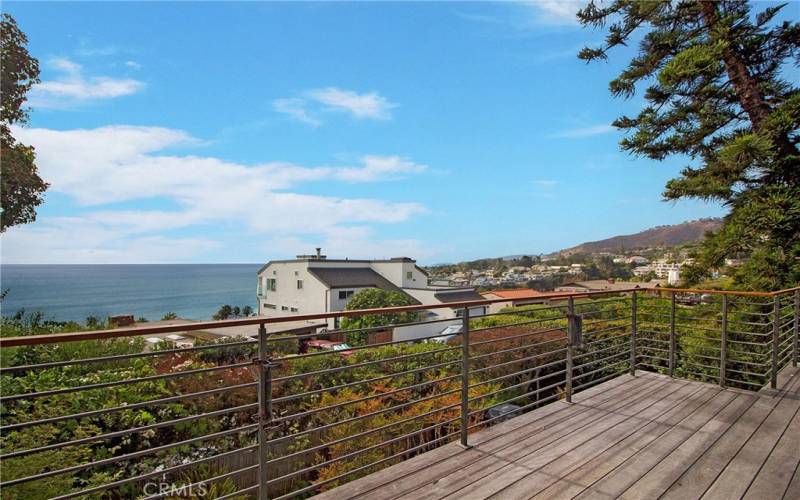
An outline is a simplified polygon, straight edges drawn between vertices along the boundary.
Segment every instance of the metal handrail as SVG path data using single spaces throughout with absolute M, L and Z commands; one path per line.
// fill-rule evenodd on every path
M 223 328 L 239 326 L 257 326 L 281 323 L 288 321 L 301 321 L 350 317 L 379 314 L 393 314 L 445 308 L 453 309 L 460 308 L 471 308 L 499 303 L 508 303 L 509 299 L 484 299 L 449 303 L 429 304 L 370 309 L 339 311 L 283 317 L 255 317 L 181 324 L 112 329 L 81 332 L 50 334 L 43 335 L 0 338 L 0 347 L 9 347 L 89 340 L 107 339 L 136 336 Z M 610 291 L 580 292 L 570 292 L 548 295 L 547 300 L 604 296 L 628 293 L 656 293 L 667 292 L 674 293 L 771 297 L 800 290 L 800 286 L 788 289 L 771 292 L 758 292 L 667 288 L 656 288 L 652 289 L 632 288 Z
M 0 339 L 0 347 L 18 347 L 65 342 L 114 339 L 153 334 L 247 325 L 258 326 L 257 339 L 209 345 L 3 367 L 0 372 L 5 377 L 26 377 L 40 370 L 71 370 L 75 364 L 108 369 L 104 364 L 157 362 L 236 347 L 255 354 L 251 361 L 225 358 L 227 364 L 176 367 L 165 373 L 152 372 L 119 380 L 76 379 L 77 385 L 39 387 L 22 384 L 21 392 L 0 395 L 6 413 L 0 414 L 0 433 L 20 432 L 37 425 L 79 425 L 92 419 L 194 401 L 198 410 L 124 428 L 103 428 L 93 435 L 66 436 L 65 440 L 1 451 L 0 461 L 4 466 L 24 457 L 137 436 L 233 415 L 243 415 L 230 428 L 208 429 L 201 435 L 148 447 L 81 463 L 58 463 L 56 467 L 0 483 L 4 490 L 70 474 L 78 474 L 125 461 L 134 462 L 163 452 L 223 439 L 235 439 L 239 448 L 217 454 L 220 458 L 248 455 L 256 463 L 240 463 L 232 470 L 213 470 L 204 478 L 180 479 L 174 475 L 195 465 L 216 463 L 214 455 L 63 494 L 64 498 L 139 486 L 142 481 L 168 477 L 172 484 L 189 488 L 224 481 L 235 481 L 237 493 L 258 492 L 258 498 L 299 496 L 456 439 L 469 448 L 471 431 L 560 398 L 571 403 L 574 392 L 642 368 L 734 387 L 758 390 L 765 381 L 776 388 L 777 371 L 788 363 L 797 364 L 800 321 L 800 287 L 776 292 L 736 292 L 664 288 L 554 294 L 546 298 L 564 300 L 562 304 L 523 310 L 510 309 L 480 317 L 471 316 L 471 308 L 509 301 L 497 299 L 340 312 L 276 318 L 257 317 L 221 321 Z M 460 309 L 460 317 L 327 332 L 347 335 L 461 320 L 460 341 L 418 352 L 403 348 L 408 341 L 395 340 L 351 347 L 347 358 L 333 351 L 277 356 L 278 344 L 315 336 L 311 333 L 278 338 L 265 330 L 268 323 L 419 311 L 443 308 Z M 110 399 L 111 406 L 23 421 L 26 415 L 7 412 L 21 405 L 44 404 L 51 399 L 116 390 L 129 386 L 183 381 L 215 381 L 219 373 L 250 373 L 254 382 L 237 383 L 172 395 L 158 392 L 124 405 Z M 204 411 L 203 403 L 228 394 L 238 395 L 237 403 Z M 675 299 L 688 294 L 716 294 L 720 300 L 682 301 Z M 323 480 L 314 479 L 318 471 L 336 464 L 349 464 Z M 486 412 L 501 403 L 522 405 L 492 416 Z M 170 495 L 161 492 L 142 496 L 153 499 Z M 740 299 L 750 297 L 765 298 L 763 303 Z M 431 340 L 439 335 L 425 335 L 421 340 Z M 747 321 L 753 314 L 764 321 Z M 293 373 L 291 366 L 306 367 Z M 384 400 L 387 407 L 374 406 Z

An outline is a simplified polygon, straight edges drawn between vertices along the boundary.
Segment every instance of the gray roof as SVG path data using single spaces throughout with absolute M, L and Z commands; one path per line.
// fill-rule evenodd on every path
M 444 303 L 461 302 L 476 300 L 485 300 L 485 298 L 473 289 L 474 290 L 465 290 L 454 292 L 441 292 L 435 293 L 435 298 Z
M 286 263 L 309 262 L 324 262 L 328 263 L 332 262 L 345 263 L 380 263 L 403 262 L 410 262 L 415 263 L 416 261 L 408 257 L 396 257 L 389 259 L 377 259 L 373 260 L 353 259 L 341 259 L 317 258 L 314 254 L 303 258 L 276 260 L 269 261 L 259 269 L 258 274 L 262 273 L 266 269 L 273 263 Z M 428 273 L 418 266 L 416 266 L 423 274 L 427 275 Z
M 307 270 L 329 288 L 372 287 L 395 291 L 401 291 L 398 287 L 373 270 L 369 268 L 331 267 L 309 267 Z

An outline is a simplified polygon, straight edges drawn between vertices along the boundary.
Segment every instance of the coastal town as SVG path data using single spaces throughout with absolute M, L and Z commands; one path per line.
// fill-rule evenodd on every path
M 566 284 L 575 280 L 586 279 L 598 262 L 609 259 L 622 270 L 620 277 L 632 277 L 641 282 L 657 281 L 664 284 L 675 285 L 680 282 L 680 271 L 682 267 L 693 263 L 694 259 L 671 254 L 666 257 L 651 260 L 640 255 L 622 255 L 603 252 L 588 256 L 586 263 L 559 263 L 563 260 L 556 257 L 536 257 L 537 264 L 529 265 L 515 265 L 517 260 L 526 260 L 526 258 L 510 260 L 511 265 L 498 268 L 479 269 L 475 268 L 435 276 L 431 281 L 452 286 L 469 285 L 480 287 L 506 287 L 535 286 L 540 282 L 555 278 L 565 280 Z
M 602 251 L 589 254 L 558 254 L 487 259 L 450 265 L 424 266 L 408 256 L 379 259 L 330 258 L 317 247 L 314 253 L 297 255 L 294 259 L 272 260 L 263 265 L 257 273 L 255 294 L 257 303 L 256 309 L 232 307 L 223 304 L 215 319 L 255 316 L 287 319 L 278 325 L 267 326 L 270 333 L 288 335 L 319 334 L 323 341 L 342 340 L 347 336 L 335 333 L 343 329 L 339 317 L 322 320 L 305 320 L 298 317 L 353 309 L 352 300 L 366 290 L 377 290 L 403 297 L 403 304 L 442 306 L 426 311 L 425 320 L 433 322 L 422 325 L 402 325 L 387 329 L 378 336 L 370 335 L 367 342 L 406 341 L 434 338 L 446 339 L 459 334 L 463 308 L 445 306 L 471 301 L 490 300 L 495 302 L 488 305 L 470 308 L 470 318 L 497 313 L 506 308 L 558 302 L 563 294 L 589 292 L 624 293 L 632 289 L 648 290 L 681 286 L 681 271 L 694 264 L 690 245 L 679 247 L 640 248 L 635 251 L 614 253 Z M 146 340 L 155 347 L 165 341 L 180 345 L 193 345 L 196 340 L 209 341 L 256 336 L 255 327 L 241 326 L 154 336 Z M 726 269 L 742 265 L 740 260 L 728 259 L 725 267 L 715 272 L 714 279 L 725 279 Z M 135 324 L 170 325 L 193 321 L 169 317 L 160 321 Z M 133 323 L 133 316 L 109 318 L 118 324 Z
M 0 185 L 0 500 L 72 499 L 316 500 L 572 500 L 577 499 L 800 500 L 800 37 L 800 0 L 538 0 L 519 2 L 39 2 L 7 0 L 0 16 Z

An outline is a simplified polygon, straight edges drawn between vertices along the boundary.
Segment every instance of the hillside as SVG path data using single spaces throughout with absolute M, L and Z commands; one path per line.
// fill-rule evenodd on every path
M 634 234 L 617 236 L 597 241 L 588 242 L 557 252 L 563 255 L 570 255 L 579 253 L 618 252 L 622 249 L 629 250 L 652 247 L 664 247 L 681 245 L 698 241 L 702 239 L 707 231 L 717 230 L 723 224 L 720 218 L 709 218 L 672 225 L 657 226 Z

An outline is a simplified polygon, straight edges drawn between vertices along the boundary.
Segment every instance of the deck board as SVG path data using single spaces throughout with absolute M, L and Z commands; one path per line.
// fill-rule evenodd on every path
M 703 496 L 740 450 L 744 448 L 752 436 L 774 409 L 790 391 L 796 396 L 798 389 L 797 385 L 800 381 L 800 377 L 793 377 L 781 385 L 787 389 L 776 393 L 768 392 L 762 392 L 753 405 L 730 426 L 727 431 L 714 442 L 702 450 L 702 456 L 691 464 L 689 468 L 667 489 L 664 498 L 678 500 L 686 498 L 698 498 Z
M 490 453 L 486 453 L 478 447 L 474 448 L 475 452 L 484 455 L 481 459 L 411 493 L 405 498 L 412 499 L 424 498 L 428 499 L 445 497 L 449 495 L 463 496 L 463 488 L 475 489 L 474 485 L 480 480 L 481 485 L 487 488 L 491 485 L 496 485 L 507 480 L 507 476 L 527 472 L 526 468 L 518 469 L 512 462 L 532 453 L 540 457 L 557 452 L 561 447 L 568 445 L 576 434 L 591 434 L 600 421 L 604 427 L 608 424 L 605 417 L 614 411 L 622 411 L 630 405 L 643 406 L 649 400 L 648 395 L 652 390 L 661 390 L 667 386 L 663 381 L 655 384 L 648 384 L 633 391 L 625 391 L 623 387 L 620 394 L 604 402 L 589 406 L 589 410 L 584 412 L 576 419 L 566 418 L 553 427 L 539 433 L 515 440 L 508 446 L 501 448 Z
M 638 453 L 658 438 L 685 420 L 693 416 L 696 412 L 707 411 L 716 404 L 724 403 L 724 398 L 716 398 L 712 403 L 711 399 L 718 395 L 721 389 L 712 386 L 702 388 L 700 394 L 687 400 L 685 404 L 677 406 L 679 410 L 663 419 L 657 419 L 649 424 L 588 461 L 557 478 L 555 482 L 544 490 L 532 492 L 532 498 L 539 500 L 558 498 L 570 499 L 572 498 Z
M 471 448 L 465 449 L 452 443 L 318 495 L 321 500 L 370 499 L 495 499 L 608 498 L 724 498 L 794 498 L 800 488 L 800 379 L 798 369 L 789 367 L 780 372 L 779 391 L 750 392 L 676 379 L 641 371 L 634 378 L 626 374 L 574 395 L 574 403 L 556 402 L 470 435 Z
M 636 412 L 619 421 L 606 431 L 599 434 L 590 435 L 588 439 L 572 449 L 558 455 L 553 460 L 513 483 L 504 485 L 502 489 L 494 494 L 492 498 L 521 497 L 529 497 L 553 483 L 578 466 L 604 451 L 655 420 L 662 418 L 680 406 L 680 402 L 691 401 L 693 397 L 703 389 L 687 383 L 676 391 L 659 400 L 640 412 Z
M 470 487 L 469 493 L 485 499 L 494 496 L 514 497 L 515 492 L 519 496 L 524 495 L 525 491 L 508 492 L 505 490 L 529 477 L 535 477 L 537 471 L 556 460 L 585 447 L 591 440 L 605 438 L 613 438 L 614 431 L 634 423 L 642 415 L 649 415 L 657 405 L 666 403 L 674 405 L 677 401 L 674 394 L 680 392 L 686 385 L 666 383 L 666 385 L 653 389 L 663 393 L 663 399 L 655 400 L 649 392 L 626 405 L 616 407 L 598 414 L 596 420 L 589 425 L 577 430 L 572 431 L 556 445 L 537 450 L 530 450 L 522 444 L 513 454 L 509 454 L 507 458 L 515 460 L 505 465 L 501 471 L 495 471 L 488 481 L 482 481 L 479 485 Z M 446 498 L 455 498 L 463 492 L 455 492 Z
M 800 464 L 800 411 L 797 411 L 783 435 L 774 448 L 746 492 L 744 499 L 751 500 L 770 498 L 782 499 L 788 488 L 794 472 Z M 799 492 L 794 498 L 800 498 Z

